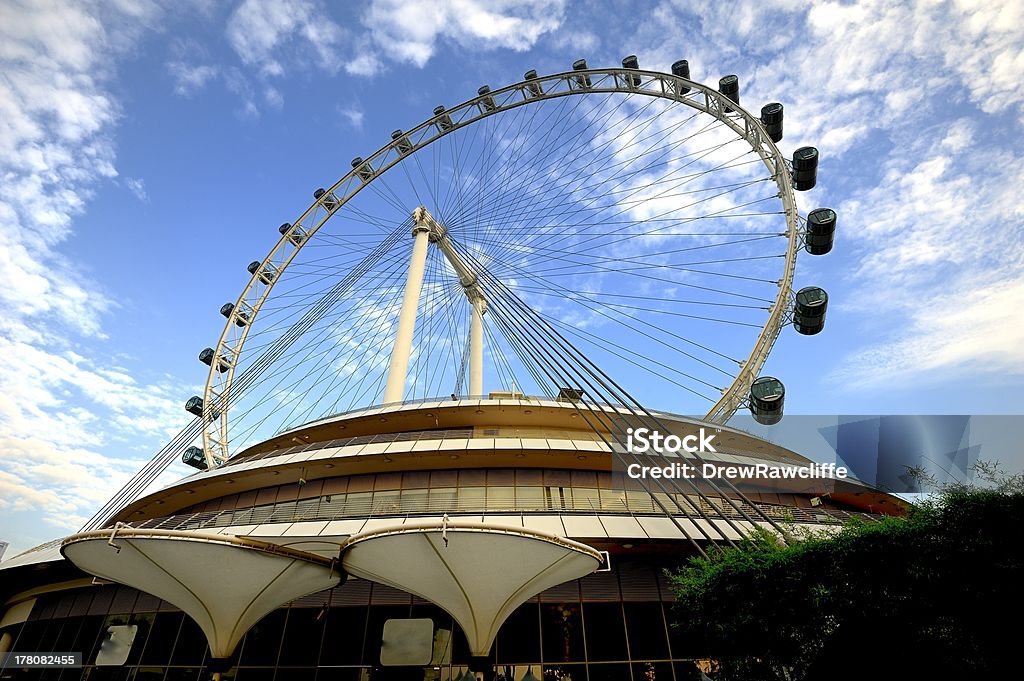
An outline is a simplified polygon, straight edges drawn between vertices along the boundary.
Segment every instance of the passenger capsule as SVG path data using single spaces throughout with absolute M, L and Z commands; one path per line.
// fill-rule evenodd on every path
M 719 92 L 730 99 L 734 103 L 738 105 L 740 103 L 738 75 L 728 75 L 721 78 L 719 82 Z M 735 109 L 727 105 L 725 107 L 725 113 L 733 112 Z
M 364 161 L 361 157 L 356 157 L 352 159 L 351 164 L 352 168 L 356 170 L 357 175 L 364 181 L 370 180 L 373 176 L 374 172 L 370 165 Z
M 203 349 L 199 355 L 199 360 L 208 366 L 212 366 L 214 359 L 215 352 L 212 348 L 208 347 Z M 218 371 L 222 373 L 226 372 L 229 367 L 228 363 L 222 358 L 218 362 Z
M 805 238 L 805 250 L 812 255 L 821 255 L 829 253 L 833 247 L 837 218 L 835 211 L 829 208 L 818 208 L 810 212 L 807 216 Z
M 275 270 L 272 265 L 268 265 L 267 268 L 262 268 L 262 263 L 259 261 L 252 261 L 247 267 L 248 272 L 251 274 L 257 275 L 261 282 L 268 285 L 274 280 Z
M 638 59 L 635 55 L 631 55 L 622 59 L 622 64 L 623 68 L 634 70 L 639 69 Z M 628 76 L 631 87 L 639 87 L 641 83 L 641 77 L 638 75 L 632 75 Z
M 544 93 L 541 85 L 538 81 L 538 75 L 536 70 L 531 69 L 524 74 L 524 80 L 527 81 L 527 93 L 531 96 L 538 96 Z
M 185 408 L 186 411 L 196 416 L 203 416 L 203 400 L 201 397 L 196 395 L 189 398 L 186 403 Z
M 812 189 L 816 184 L 816 178 L 819 154 L 817 149 L 813 147 L 802 147 L 794 151 L 792 160 L 793 168 L 793 185 L 795 190 L 804 191 Z
M 404 134 L 402 130 L 399 129 L 392 132 L 391 136 L 396 148 L 400 154 L 404 155 L 413 149 L 412 144 L 408 136 Z
M 784 109 L 782 103 L 774 102 L 761 107 L 761 121 L 769 137 L 772 141 L 777 143 L 783 139 L 783 119 Z
M 749 407 L 754 420 L 764 425 L 773 425 L 781 421 L 783 415 L 785 391 L 783 383 L 775 377 L 758 377 L 750 386 L 749 401 Z
M 485 112 L 494 111 L 496 108 L 496 104 L 494 98 L 489 94 L 491 91 L 488 85 L 482 85 L 478 90 L 478 95 L 482 98 L 479 103 L 481 110 Z
M 453 124 L 451 117 L 446 113 L 446 109 L 442 104 L 434 108 L 433 113 L 437 120 L 436 124 L 440 132 L 443 132 L 452 128 Z
M 192 446 L 183 451 L 182 458 L 183 463 L 199 470 L 208 470 L 208 465 L 202 449 L 198 447 Z
M 592 83 L 588 74 L 578 74 L 575 78 L 577 85 L 581 88 L 590 88 Z M 573 63 L 572 67 L 574 71 L 585 71 L 588 67 L 585 59 L 578 59 Z
M 805 287 L 797 292 L 794 310 L 794 327 L 797 332 L 806 335 L 814 335 L 823 331 L 828 302 L 828 296 L 825 290 L 818 287 Z
M 678 77 L 690 80 L 690 69 L 688 60 L 679 60 L 673 63 L 671 68 L 672 74 Z M 679 94 L 686 94 L 692 89 L 688 86 L 679 86 Z
M 334 210 L 340 203 L 337 198 L 332 192 L 328 192 L 322 188 L 318 188 L 313 195 L 316 200 L 321 202 L 324 207 L 329 211 Z
M 289 223 L 283 223 L 279 228 L 279 232 L 282 236 L 286 236 L 289 242 L 296 246 L 300 245 L 304 242 L 306 235 L 299 224 L 293 226 Z
M 237 327 L 244 327 L 249 321 L 249 316 L 244 310 L 238 312 L 235 316 L 235 322 Z M 235 307 L 234 304 L 229 302 L 224 304 L 220 309 L 220 313 L 227 319 L 231 319 Z

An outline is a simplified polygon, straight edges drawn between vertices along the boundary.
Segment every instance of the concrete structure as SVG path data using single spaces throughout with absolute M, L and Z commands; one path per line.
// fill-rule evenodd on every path
M 587 425 L 579 403 L 494 395 L 492 399 L 408 403 L 366 409 L 313 422 L 251 447 L 217 469 L 199 472 L 123 507 L 104 529 L 44 545 L 0 563 L 0 632 L 3 648 L 20 652 L 83 652 L 86 669 L 3 671 L 2 678 L 202 679 L 213 673 L 236 679 L 463 679 L 471 667 L 484 678 L 685 679 L 702 654 L 672 634 L 672 591 L 662 570 L 684 562 L 705 540 L 700 531 L 734 539 L 751 525 L 719 497 L 690 494 L 687 504 L 704 509 L 711 521 L 679 512 L 671 519 L 657 505 L 672 496 L 621 483 L 612 473 L 613 455 L 601 434 Z M 769 517 L 822 528 L 851 516 L 901 512 L 900 500 L 852 482 L 840 482 L 826 496 L 807 490 L 777 490 L 746 494 Z M 802 465 L 806 458 L 726 426 L 717 436 L 714 462 Z M 695 432 L 705 423 L 660 413 L 658 418 L 680 436 Z M 124 654 L 107 654 L 117 636 Z

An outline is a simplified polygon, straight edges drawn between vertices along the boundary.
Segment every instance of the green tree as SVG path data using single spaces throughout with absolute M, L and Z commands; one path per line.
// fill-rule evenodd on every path
M 786 546 L 766 531 L 745 540 L 740 547 L 697 558 L 671 576 L 677 593 L 676 622 L 681 635 L 720 664 L 716 678 L 722 681 L 893 678 L 978 678 L 1020 666 L 1016 660 L 1024 593 L 1024 475 L 1006 476 L 997 465 L 980 463 L 976 475 L 986 486 L 956 485 L 942 487 L 930 498 L 914 505 L 908 517 L 847 523 L 830 536 L 804 534 Z

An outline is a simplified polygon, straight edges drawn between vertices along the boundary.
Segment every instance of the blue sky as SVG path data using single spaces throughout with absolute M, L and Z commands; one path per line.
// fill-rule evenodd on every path
M 1024 2 L 796 2 L 404 2 L 326 3 L 309 0 L 162 3 L 154 2 L 55 3 L 0 1 L 0 301 L 0 537 L 12 543 L 12 552 L 78 528 L 161 444 L 188 422 L 181 403 L 206 381 L 195 353 L 215 341 L 224 324 L 216 310 L 247 282 L 246 263 L 264 256 L 277 237 L 276 226 L 306 209 L 312 188 L 329 185 L 346 172 L 352 156 L 365 155 L 429 116 L 434 106 L 468 100 L 484 82 L 496 87 L 517 81 L 528 68 L 555 74 L 582 56 L 593 66 L 614 66 L 626 54 L 637 54 L 642 67 L 666 71 L 675 59 L 689 58 L 695 79 L 712 85 L 723 74 L 739 74 L 744 105 L 753 111 L 773 99 L 786 104 L 785 152 L 812 143 L 821 151 L 820 188 L 800 197 L 802 210 L 828 204 L 840 213 L 836 251 L 825 258 L 800 258 L 796 285 L 819 284 L 833 296 L 826 332 L 810 340 L 784 331 L 764 371 L 785 378 L 789 413 L 1018 413 L 1024 363 L 1024 254 L 1020 187 L 1024 185 L 1024 85 Z

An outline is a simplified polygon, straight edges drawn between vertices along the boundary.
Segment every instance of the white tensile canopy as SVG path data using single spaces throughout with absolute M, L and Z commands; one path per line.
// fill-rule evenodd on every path
M 127 585 L 163 599 L 180 608 L 195 620 L 206 634 L 213 658 L 229 658 L 247 631 L 271 611 L 297 598 L 335 586 L 340 582 L 340 573 L 331 559 L 273 544 L 243 538 L 190 531 L 147 530 L 125 527 L 77 534 L 64 540 L 61 550 L 65 557 L 83 570 L 100 578 Z
M 352 575 L 392 586 L 431 601 L 451 614 L 465 632 L 473 656 L 486 656 L 501 625 L 516 607 L 547 588 L 584 576 L 596 570 L 603 560 L 600 552 L 581 543 L 526 529 L 467 522 L 432 522 L 428 524 L 409 524 L 375 530 L 354 536 L 342 546 L 342 560 L 345 570 Z

